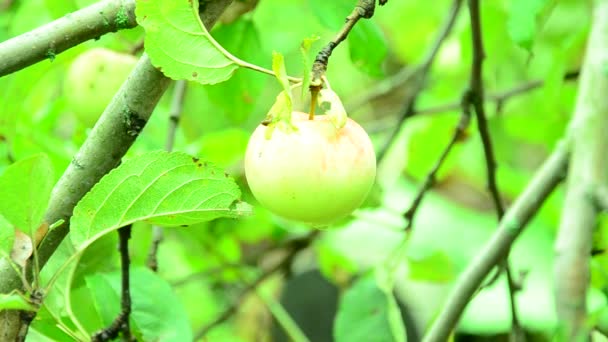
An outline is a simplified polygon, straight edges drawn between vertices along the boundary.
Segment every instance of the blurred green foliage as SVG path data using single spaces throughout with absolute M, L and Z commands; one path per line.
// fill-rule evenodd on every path
M 243 200 L 256 206 L 252 216 L 238 220 L 224 219 L 168 231 L 159 249 L 159 275 L 139 268 L 144 264 L 151 239 L 150 225 L 136 223 L 131 241 L 135 311 L 144 307 L 153 317 L 132 316 L 139 332 L 145 335 L 148 327 L 161 324 L 176 333 L 165 341 L 184 341 L 233 303 L 244 283 L 267 261 L 262 252 L 288 238 L 303 236 L 310 228 L 280 219 L 256 204 L 243 173 L 242 160 L 250 131 L 263 119 L 281 88 L 274 78 L 249 70 L 238 70 L 228 81 L 210 86 L 188 83 L 174 148 L 215 163 L 232 174 L 243 191 Z M 591 1 L 481 1 L 482 24 L 486 55 L 483 72 L 486 96 L 497 96 L 541 79 L 543 86 L 504 99 L 501 103 L 488 99 L 486 109 L 498 163 L 498 185 L 508 204 L 521 193 L 531 176 L 564 133 L 576 99 L 577 81 L 565 80 L 563 75 L 580 67 L 590 21 Z M 458 120 L 460 96 L 467 86 L 471 61 L 471 30 L 465 6 L 432 67 L 425 88 L 415 104 L 418 111 L 454 103 L 454 109 L 417 115 L 406 121 L 402 132 L 380 166 L 373 203 L 320 235 L 306 267 L 318 267 L 336 284 L 385 262 L 403 238 L 403 216 L 419 186 L 449 140 Z M 497 226 L 487 191 L 482 145 L 472 121 L 466 139 L 458 144 L 439 173 L 435 191 L 428 194 L 415 218 L 406 256 L 398 269 L 395 292 L 415 311 L 423 327 L 438 311 L 447 290 Z M 452 1 L 443 0 L 431 2 L 393 0 L 378 8 L 373 18 L 357 25 L 350 38 L 333 52 L 327 74 L 332 86 L 346 104 L 350 115 L 367 129 L 379 149 L 395 126 L 409 86 L 394 75 L 421 62 L 447 14 Z M 65 98 L 63 84 L 69 64 L 82 52 L 98 47 L 139 55 L 144 32 L 142 27 L 106 35 L 0 79 L 0 172 L 13 163 L 42 152 L 50 157 L 55 177 L 59 177 L 91 130 L 78 121 Z M 314 33 L 321 38 L 311 48 L 312 55 L 334 36 L 351 10 L 353 1 L 262 0 L 253 11 L 230 23 L 220 22 L 211 33 L 227 51 L 244 60 L 270 69 L 272 50 L 284 54 L 288 75 L 303 75 L 299 43 Z M 63 287 L 52 291 L 32 328 L 32 334 L 62 341 L 70 338 L 56 326 L 48 308 L 55 310 L 71 329 L 75 329 L 65 311 L 64 297 L 94 305 L 78 307 L 76 315 L 89 333 L 104 326 L 118 310 L 116 238 L 109 235 L 90 246 L 76 269 L 70 295 Z M 511 258 L 516 274 L 525 273 L 518 303 L 521 323 L 527 328 L 550 336 L 556 324 L 552 295 L 553 240 L 560 215 L 562 195 L 560 190 L 553 194 L 513 248 Z M 0 41 L 21 34 L 95 1 L 24 0 L 11 2 L 0 14 Z M 460 331 L 479 334 L 496 334 L 509 330 L 510 316 L 504 277 L 477 294 L 460 322 Z M 164 148 L 174 87 L 170 87 L 127 157 Z M 258 302 L 255 310 L 242 311 L 207 334 L 208 341 L 252 341 L 260 332 L 245 323 L 269 315 Z M 592 260 L 591 310 L 605 312 L 608 289 L 608 260 L 603 253 Z M 376 294 L 385 295 L 360 280 L 348 293 L 345 306 L 353 305 L 352 297 L 363 291 L 366 299 L 355 311 L 374 303 Z M 71 247 L 64 243 L 42 272 L 43 284 L 71 254 Z M 608 245 L 606 220 L 601 220 L 596 247 L 602 249 Z M 339 331 L 347 333 L 355 321 L 340 322 Z M 370 98 L 388 80 L 390 87 Z M 348 105 L 364 98 L 368 100 L 353 107 Z

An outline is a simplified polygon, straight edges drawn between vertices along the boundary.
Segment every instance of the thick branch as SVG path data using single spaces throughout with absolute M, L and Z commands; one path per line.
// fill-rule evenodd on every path
M 554 271 L 555 281 L 555 297 L 558 316 L 565 329 L 565 340 L 588 339 L 589 329 L 587 319 L 586 297 L 590 278 L 589 262 L 592 245 L 592 235 L 596 225 L 596 217 L 599 209 L 594 200 L 594 191 L 608 183 L 608 100 L 605 96 L 608 92 L 608 78 L 606 72 L 606 60 L 608 60 L 608 0 L 596 1 L 592 26 L 587 46 L 586 55 L 581 73 L 578 96 L 573 118 L 569 127 L 569 133 L 572 139 L 572 150 L 561 222 L 555 246 L 556 254 Z
M 506 213 L 499 224 L 498 228 L 491 238 L 462 273 L 448 297 L 443 310 L 433 324 L 428 333 L 422 341 L 426 342 L 442 342 L 448 340 L 448 336 L 455 326 L 465 307 L 490 271 L 505 258 L 512 244 L 539 209 L 547 198 L 564 177 L 568 160 L 568 151 L 566 143 L 561 142 L 535 175 L 530 183 Z
M 49 23 L 34 30 L 0 43 L 0 77 L 11 73 L 48 58 L 52 62 L 56 55 L 70 48 L 88 40 L 96 38 L 110 32 L 115 32 L 120 29 L 131 28 L 137 25 L 134 12 L 135 6 L 135 0 L 106 0 L 94 4 Z
M 74 207 L 83 196 L 106 174 L 118 164 L 145 125 L 157 103 L 171 81 L 152 65 L 148 57 L 144 54 L 102 115 L 87 139 L 55 186 L 51 195 L 50 204 L 45 216 L 45 221 L 52 224 L 60 220 L 66 221 L 62 225 L 50 231 L 38 247 L 39 261 L 41 268 L 54 252 L 69 231 L 69 221 Z M 0 263 L 0 293 L 7 293 L 21 287 L 20 279 L 6 260 L 2 259 Z M 224 8 L 230 4 L 231 0 L 217 0 L 208 4 L 205 12 L 200 14 L 203 21 L 208 28 L 212 27 Z M 0 321 L 0 325 L 6 322 Z

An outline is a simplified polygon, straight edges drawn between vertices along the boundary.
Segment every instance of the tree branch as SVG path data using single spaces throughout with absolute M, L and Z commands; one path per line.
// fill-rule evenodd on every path
M 48 58 L 52 62 L 56 55 L 70 48 L 88 40 L 97 38 L 107 33 L 122 29 L 131 28 L 137 25 L 134 12 L 135 6 L 135 0 L 105 0 L 84 8 L 31 31 L 0 43 L 0 77 L 14 72 Z
M 357 4 L 349 16 L 347 16 L 345 24 L 335 37 L 318 53 L 313 64 L 312 69 L 311 86 L 310 84 L 311 91 L 316 91 L 318 92 L 322 85 L 322 79 L 325 75 L 330 57 L 333 51 L 341 42 L 345 40 L 352 29 L 359 19 L 364 18 L 368 19 L 373 16 L 375 8 L 375 0 L 358 0 Z
M 129 240 L 131 237 L 131 231 L 132 225 L 128 225 L 118 230 L 119 238 L 119 250 L 121 258 L 121 311 L 111 325 L 94 334 L 90 339 L 94 342 L 100 342 L 109 341 L 117 338 L 120 332 L 122 335 L 123 341 L 134 341 L 133 337 L 130 330 L 129 317 L 131 310 L 130 279 L 130 261 L 128 245 Z
M 561 142 L 540 168 L 524 191 L 516 200 L 501 220 L 496 231 L 490 239 L 462 273 L 448 296 L 443 310 L 439 315 L 424 338 L 422 342 L 443 342 L 447 340 L 450 333 L 456 325 L 465 307 L 490 271 L 506 257 L 513 243 L 528 223 L 538 211 L 544 202 L 558 184 L 562 181 L 567 167 L 568 157 L 568 149 L 567 142 Z
M 502 219 L 505 209 L 498 188 L 496 177 L 496 171 L 497 165 L 484 107 L 484 91 L 482 71 L 483 71 L 483 62 L 485 58 L 485 52 L 483 44 L 480 13 L 478 0 L 468 0 L 472 38 L 472 44 L 473 54 L 469 88 L 465 94 L 464 99 L 473 108 L 476 115 L 478 129 L 481 139 L 486 163 L 487 185 L 497 214 L 498 222 Z M 510 306 L 512 318 L 512 333 L 514 341 L 519 341 L 525 339 L 523 331 L 520 326 L 516 307 L 515 292 L 517 291 L 512 274 L 507 255 L 501 266 L 505 268 L 508 285 Z
M 408 233 L 412 228 L 415 215 L 426 193 L 431 189 L 434 184 L 436 179 L 436 175 L 440 168 L 447 158 L 451 150 L 456 144 L 459 141 L 464 137 L 466 128 L 467 128 L 470 122 L 470 112 L 467 105 L 463 105 L 463 111 L 452 138 L 431 170 L 429 172 L 426 177 L 422 187 L 419 190 L 415 198 L 410 206 L 403 215 L 407 222 L 405 229 Z
M 64 173 L 55 186 L 51 195 L 49 207 L 45 215 L 45 222 L 52 224 L 64 219 L 63 224 L 48 232 L 38 247 L 38 256 L 41 268 L 54 252 L 69 231 L 69 222 L 73 209 L 80 199 L 106 174 L 118 164 L 145 125 L 157 103 L 171 81 L 152 65 L 148 57 L 144 54 L 103 113 L 87 139 L 83 144 Z M 21 287 L 19 276 L 5 259 L 0 259 L 0 293 L 8 293 Z M 233 0 L 217 0 L 208 4 L 205 12 L 201 13 L 201 18 L 208 28 L 212 27 L 223 11 Z M 0 326 L 13 326 L 8 322 L 0 321 Z M 3 315 L 7 317 L 14 319 L 13 315 Z
M 556 256 L 554 269 L 555 297 L 558 317 L 564 329 L 564 340 L 589 340 L 589 331 L 586 302 L 590 276 L 589 263 L 594 231 L 596 227 L 596 219 L 599 209 L 594 200 L 594 191 L 608 183 L 608 101 L 606 97 L 608 90 L 608 79 L 606 75 L 606 60 L 608 60 L 608 0 L 595 1 L 594 15 L 584 62 L 580 78 L 578 96 L 573 118 L 569 127 L 569 133 L 572 140 L 572 150 L 561 221 L 555 245 Z

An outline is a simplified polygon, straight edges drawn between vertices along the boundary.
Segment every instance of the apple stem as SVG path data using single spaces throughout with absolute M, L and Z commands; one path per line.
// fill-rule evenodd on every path
M 311 86 L 311 98 L 309 116 L 309 120 L 314 120 L 315 110 L 317 102 L 318 92 L 319 94 L 319 89 L 316 87 L 312 88 Z

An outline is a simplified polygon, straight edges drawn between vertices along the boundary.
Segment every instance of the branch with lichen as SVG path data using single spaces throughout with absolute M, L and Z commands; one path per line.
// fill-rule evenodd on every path
M 115 32 L 121 29 L 133 28 L 137 25 L 134 12 L 135 6 L 135 0 L 105 0 L 89 6 L 28 32 L 0 43 L 0 77 L 14 72 L 46 59 L 53 61 L 57 55 L 66 50 L 88 40 L 97 38 L 109 32 Z

